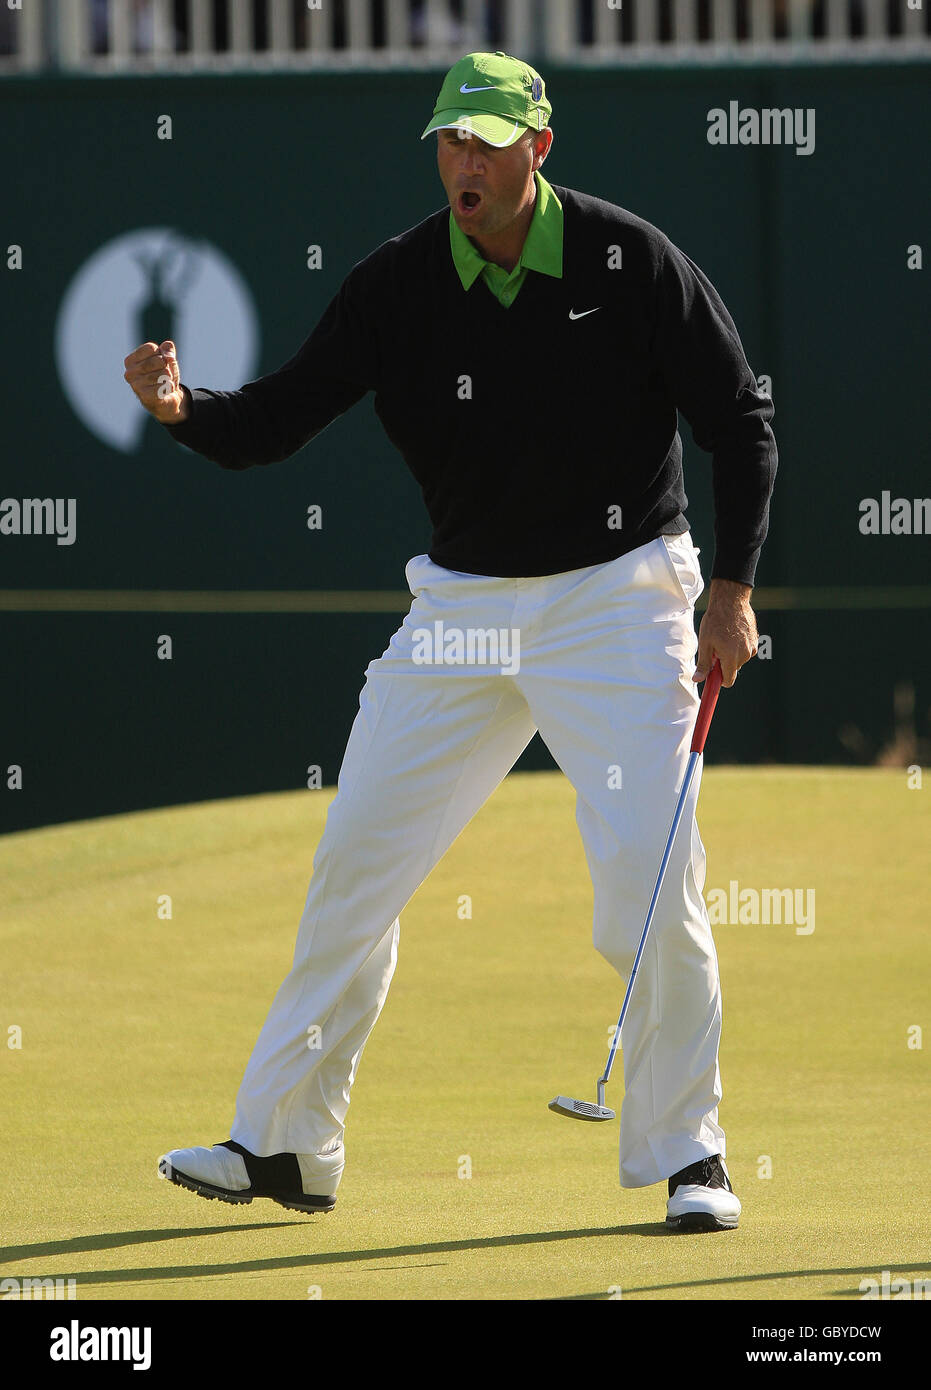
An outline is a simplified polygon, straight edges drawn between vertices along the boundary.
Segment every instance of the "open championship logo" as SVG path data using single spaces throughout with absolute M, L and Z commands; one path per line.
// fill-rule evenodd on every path
M 130 232 L 104 244 L 77 271 L 64 293 L 55 329 L 55 357 L 63 391 L 72 409 L 87 429 L 112 448 L 128 454 L 141 449 L 148 419 L 124 381 L 122 363 L 126 355 L 145 341 L 175 341 L 187 384 L 209 381 L 213 389 L 234 390 L 253 377 L 258 359 L 258 321 L 252 294 L 239 272 L 218 249 L 205 241 L 195 241 L 170 228 L 154 227 Z

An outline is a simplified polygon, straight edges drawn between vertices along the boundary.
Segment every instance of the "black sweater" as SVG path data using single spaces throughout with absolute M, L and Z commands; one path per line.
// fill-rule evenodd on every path
M 372 389 L 379 418 L 420 485 L 433 526 L 430 559 L 452 570 L 499 576 L 535 576 L 604 563 L 665 533 L 687 529 L 677 408 L 690 424 L 696 445 L 712 454 L 716 547 L 712 576 L 752 584 L 765 535 L 777 454 L 771 429 L 772 401 L 758 390 L 732 319 L 710 282 L 657 228 L 615 205 L 554 184 L 564 210 L 563 278 L 530 271 L 510 308 L 504 308 L 480 280 L 464 291 L 451 257 L 447 208 L 383 245 L 354 267 L 299 352 L 277 371 L 231 392 L 192 390 L 190 419 L 168 430 L 178 441 L 229 469 L 276 462 L 293 454 Z

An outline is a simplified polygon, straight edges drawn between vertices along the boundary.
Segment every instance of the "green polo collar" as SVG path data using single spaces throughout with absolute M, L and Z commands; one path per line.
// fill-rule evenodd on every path
M 486 281 L 500 281 L 504 284 L 523 279 L 523 272 L 530 269 L 562 279 L 563 245 L 563 211 L 561 202 L 548 182 L 536 170 L 537 200 L 532 219 L 519 260 L 510 273 L 486 261 L 456 222 L 451 211 L 449 218 L 451 253 L 463 288 L 468 291 L 480 275 L 487 271 Z

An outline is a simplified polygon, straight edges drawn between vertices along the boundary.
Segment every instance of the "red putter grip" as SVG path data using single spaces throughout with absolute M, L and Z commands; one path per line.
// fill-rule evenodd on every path
M 702 753 L 722 682 L 722 672 L 719 659 L 716 657 L 710 671 L 705 680 L 690 751 Z

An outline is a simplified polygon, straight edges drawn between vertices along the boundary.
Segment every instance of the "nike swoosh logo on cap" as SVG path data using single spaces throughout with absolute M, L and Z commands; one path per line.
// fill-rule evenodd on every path
M 497 90 L 496 86 L 479 86 L 473 87 L 462 84 L 459 89 L 462 94 L 467 94 L 487 90 Z
M 573 321 L 581 318 L 598 311 L 602 306 L 595 306 L 597 307 L 577 314 L 574 310 L 569 310 L 569 319 Z

